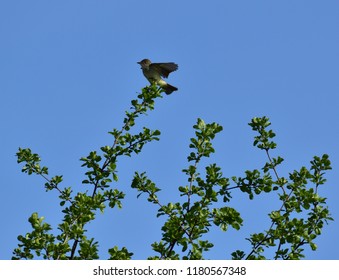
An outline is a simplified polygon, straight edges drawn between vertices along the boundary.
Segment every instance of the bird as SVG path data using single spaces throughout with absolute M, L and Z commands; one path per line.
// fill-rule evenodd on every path
M 153 63 L 148 59 L 144 59 L 139 62 L 137 62 L 141 67 L 143 73 L 147 80 L 152 84 L 154 83 L 161 87 L 167 95 L 171 94 L 173 91 L 177 91 L 179 89 L 178 88 L 169 84 L 164 80 L 161 78 L 168 78 L 169 74 L 174 71 L 178 70 L 178 66 L 177 64 L 172 62 L 162 63 Z

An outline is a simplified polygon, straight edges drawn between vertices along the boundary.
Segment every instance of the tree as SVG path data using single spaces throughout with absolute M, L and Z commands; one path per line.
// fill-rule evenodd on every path
M 271 152 L 278 145 L 272 140 L 276 134 L 269 129 L 270 123 L 268 117 L 255 117 L 249 124 L 256 134 L 253 145 L 267 154 L 267 162 L 259 169 L 245 171 L 244 176 L 227 178 L 223 176 L 221 168 L 214 163 L 201 168 L 200 163 L 203 158 L 210 157 L 215 151 L 211 142 L 223 128 L 217 123 L 207 124 L 200 118 L 194 126 L 195 136 L 188 147 L 192 150 L 187 157 L 188 167 L 182 170 L 187 177 L 189 183 L 178 188 L 180 195 L 185 198 L 184 202 L 162 203 L 156 194 L 161 191 L 145 174 L 136 172 L 130 186 L 137 191 L 139 196 L 147 196 L 147 201 L 157 206 L 157 217 L 165 216 L 166 220 L 161 229 L 162 239 L 151 244 L 155 254 L 148 259 L 204 259 L 204 252 L 211 250 L 214 244 L 204 238 L 207 232 L 216 227 L 226 231 L 230 226 L 237 230 L 241 229 L 243 221 L 239 212 L 228 204 L 237 192 L 247 193 L 250 200 L 264 193 L 273 193 L 278 200 L 277 208 L 269 213 L 271 224 L 269 228 L 248 237 L 251 247 L 249 252 L 237 250 L 231 254 L 231 259 L 265 259 L 269 257 L 267 251 L 274 251 L 271 259 L 304 259 L 303 251 L 306 244 L 314 250 L 318 249 L 314 239 L 320 234 L 324 224 L 332 219 L 326 204 L 326 199 L 320 196 L 318 188 L 326 182 L 324 175 L 331 167 L 328 155 L 316 156 L 311 160 L 309 168 L 303 167 L 290 173 L 288 177 L 280 176 L 278 170 L 283 161 L 282 157 L 272 157 Z M 22 172 L 39 175 L 44 179 L 46 191 L 55 191 L 59 194 L 60 202 L 64 216 L 57 228 L 61 232 L 57 235 L 51 233 L 52 226 L 44 221 L 36 212 L 28 218 L 33 230 L 29 233 L 18 236 L 19 244 L 14 250 L 12 259 L 31 259 L 36 258 L 64 260 L 69 259 L 98 259 L 98 243 L 87 235 L 86 225 L 94 218 L 99 209 L 103 213 L 106 207 L 121 208 L 125 193 L 110 186 L 113 181 L 118 182 L 117 169 L 119 158 L 140 153 L 146 143 L 159 140 L 160 131 L 144 127 L 142 131 L 137 133 L 130 133 L 138 117 L 154 109 L 156 99 L 161 97 L 162 90 L 154 85 L 143 88 L 137 99 L 131 101 L 130 111 L 126 111 L 122 127 L 109 132 L 113 138 L 113 144 L 101 147 L 99 151 L 91 151 L 87 157 L 81 158 L 82 166 L 86 168 L 86 179 L 81 183 L 90 186 L 90 195 L 88 190 L 74 194 L 71 187 L 63 189 L 59 187 L 64 178 L 59 175 L 49 177 L 48 168 L 40 165 L 41 160 L 38 154 L 33 153 L 29 148 L 21 149 L 17 152 L 18 163 L 23 163 Z M 110 259 L 130 259 L 134 254 L 124 247 L 120 249 L 116 246 L 109 249 Z M 201 175 L 202 169 L 205 175 Z

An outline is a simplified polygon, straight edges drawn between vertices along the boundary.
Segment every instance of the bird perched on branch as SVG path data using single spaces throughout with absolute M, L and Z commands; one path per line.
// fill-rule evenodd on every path
M 164 63 L 153 63 L 148 59 L 144 59 L 139 62 L 136 63 L 140 64 L 144 75 L 151 84 L 154 83 L 161 87 L 164 90 L 166 94 L 171 94 L 174 90 L 175 92 L 179 89 L 169 84 L 164 80 L 161 78 L 168 78 L 169 74 L 174 71 L 178 70 L 178 65 L 172 62 Z

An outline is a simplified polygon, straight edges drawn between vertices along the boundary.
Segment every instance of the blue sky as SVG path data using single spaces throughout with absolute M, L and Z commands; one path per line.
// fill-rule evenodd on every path
M 314 155 L 330 154 L 333 170 L 328 173 L 328 181 L 320 193 L 328 198 L 328 205 L 336 221 L 326 226 L 317 242 L 319 249 L 314 252 L 306 250 L 306 259 L 339 259 L 339 252 L 336 240 L 339 234 L 338 174 L 339 106 L 339 1 L 333 1 L 143 1 L 89 1 L 85 0 L 55 1 L 12 1 L 0 2 L 0 91 L 2 100 L 0 104 L 1 152 L 0 171 L 2 182 L 0 259 L 10 259 L 17 244 L 16 237 L 31 230 L 27 221 L 32 212 L 37 212 L 55 228 L 62 217 L 56 193 L 43 191 L 44 182 L 40 177 L 23 175 L 14 155 L 20 147 L 28 147 L 41 156 L 43 164 L 49 167 L 50 175 L 64 175 L 64 187 L 70 186 L 79 191 L 86 189 L 81 184 L 85 172 L 79 159 L 91 151 L 113 142 L 107 131 L 121 127 L 124 111 L 129 108 L 130 102 L 147 83 L 136 62 L 146 57 L 155 62 L 173 61 L 179 64 L 179 70 L 169 76 L 169 82 L 178 87 L 179 91 L 158 101 L 154 111 L 139 120 L 139 125 L 161 130 L 161 141 L 148 144 L 140 156 L 121 160 L 118 167 L 120 180 L 116 187 L 127 193 L 121 210 L 109 209 L 88 227 L 88 235 L 96 238 L 100 245 L 100 258 L 108 258 L 107 249 L 116 245 L 125 246 L 135 254 L 133 259 L 143 259 L 152 254 L 149 244 L 160 240 L 162 220 L 156 218 L 156 207 L 147 203 L 144 197 L 136 199 L 136 191 L 129 189 L 134 171 L 147 171 L 149 176 L 163 191 L 159 196 L 164 203 L 178 199 L 177 187 L 186 184 L 187 180 L 181 171 L 187 164 L 189 139 L 194 133 L 192 127 L 199 116 L 207 122 L 217 122 L 225 128 L 215 139 L 216 154 L 201 165 L 214 162 L 221 166 L 226 177 L 241 176 L 246 169 L 260 168 L 266 159 L 264 154 L 252 146 L 253 133 L 247 123 L 255 116 L 269 116 L 278 146 L 272 156 L 282 155 L 285 161 L 278 171 L 282 177 L 302 166 L 307 166 Z M 233 193 L 232 205 L 240 211 L 245 221 L 243 229 L 239 232 L 232 230 L 225 233 L 218 230 L 211 232 L 208 239 L 217 245 L 206 257 L 214 259 L 230 258 L 230 252 L 237 249 L 248 250 L 248 243 L 244 239 L 251 233 L 268 228 L 270 222 L 265 214 L 279 206 L 267 196 L 250 202 L 242 193 Z

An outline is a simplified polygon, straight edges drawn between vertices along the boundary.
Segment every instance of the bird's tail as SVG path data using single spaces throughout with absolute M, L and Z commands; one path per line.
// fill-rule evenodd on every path
M 176 91 L 179 89 L 169 84 L 164 84 L 166 85 L 161 85 L 161 89 L 162 88 L 168 96 L 170 94 L 174 91 Z

